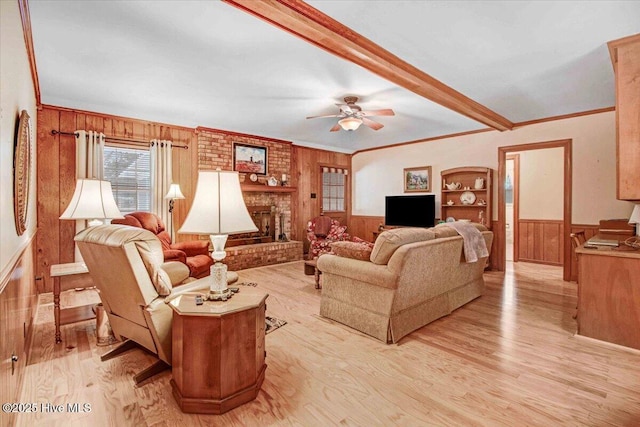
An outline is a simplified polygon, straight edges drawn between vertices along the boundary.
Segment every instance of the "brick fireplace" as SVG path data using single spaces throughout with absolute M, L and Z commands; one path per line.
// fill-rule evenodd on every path
M 301 241 L 282 241 L 282 235 L 284 231 L 285 238 L 290 235 L 291 225 L 291 193 L 277 193 L 269 192 L 269 187 L 265 186 L 264 191 L 243 192 L 245 203 L 250 214 L 254 220 L 259 231 L 252 236 L 242 236 L 230 235 L 227 246 L 227 255 L 225 262 L 230 270 L 236 270 L 273 264 L 301 260 L 303 256 L 303 246 Z
M 291 235 L 292 201 L 290 192 L 283 192 L 268 186 L 249 183 L 248 176 L 241 173 L 240 177 L 243 189 L 243 196 L 248 210 L 258 229 L 258 233 L 247 233 L 240 235 L 230 235 L 227 241 L 225 262 L 230 270 L 236 270 L 291 261 L 301 260 L 303 256 L 303 243 L 282 239 Z M 291 143 L 272 139 L 200 127 L 197 131 L 198 135 L 198 166 L 200 170 L 214 170 L 218 168 L 225 170 L 233 170 L 233 143 L 239 143 L 267 147 L 267 176 L 279 177 L 283 174 L 291 175 Z M 261 177 L 263 182 L 265 177 Z

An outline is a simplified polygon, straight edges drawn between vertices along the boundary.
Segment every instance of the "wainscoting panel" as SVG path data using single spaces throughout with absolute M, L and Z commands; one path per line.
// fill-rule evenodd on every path
M 29 342 L 36 305 L 36 287 L 34 274 L 35 239 L 32 239 L 20 255 L 14 265 L 9 267 L 9 274 L 3 278 L 0 284 L 0 397 L 1 403 L 19 402 L 20 393 L 29 353 Z M 2 412 L 0 414 L 0 426 L 10 426 L 14 424 L 15 414 Z
M 563 241 L 564 229 L 562 220 L 548 220 L 520 219 L 518 222 L 519 226 L 518 243 L 517 248 L 519 261 L 530 262 L 562 266 L 564 262 L 563 249 Z
M 373 232 L 378 230 L 379 225 L 384 223 L 384 216 L 374 216 L 352 215 L 349 222 L 347 232 L 352 236 L 356 236 L 366 241 L 373 242 L 374 239 Z

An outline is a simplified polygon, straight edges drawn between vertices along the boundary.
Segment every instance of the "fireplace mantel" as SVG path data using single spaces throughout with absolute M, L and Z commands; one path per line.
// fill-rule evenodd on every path
M 256 184 L 247 184 L 241 183 L 241 190 L 244 192 L 254 192 L 277 193 L 291 193 L 296 191 L 298 187 L 284 186 L 272 186 Z

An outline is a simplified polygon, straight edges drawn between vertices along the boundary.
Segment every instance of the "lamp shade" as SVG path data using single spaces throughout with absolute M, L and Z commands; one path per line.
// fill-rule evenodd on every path
M 338 121 L 338 123 L 344 130 L 348 131 L 352 131 L 357 130 L 362 123 L 362 119 L 360 119 L 356 117 L 347 117 Z
M 199 171 L 197 185 L 192 206 L 182 226 L 178 232 L 185 234 L 206 234 L 215 235 L 237 233 L 254 232 L 258 230 L 248 212 L 242 196 L 238 172 L 224 171 Z
M 76 187 L 70 203 L 59 218 L 67 220 L 86 219 L 106 219 L 123 218 L 116 204 L 112 191 L 111 182 L 93 179 L 78 179 L 76 183 Z
M 167 199 L 174 199 L 172 200 L 181 199 L 185 199 L 185 197 L 181 191 L 180 186 L 179 184 L 172 183 L 170 186 L 169 190 L 165 196 L 164 198 Z

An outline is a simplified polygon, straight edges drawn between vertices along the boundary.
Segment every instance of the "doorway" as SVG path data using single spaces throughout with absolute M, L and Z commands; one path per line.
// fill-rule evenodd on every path
M 569 237 L 571 226 L 571 211 L 572 189 L 571 183 L 572 169 L 572 155 L 571 140 L 560 140 L 503 147 L 499 147 L 498 152 L 499 160 L 498 197 L 498 226 L 496 230 L 499 243 L 497 247 L 497 266 L 499 271 L 504 271 L 506 265 L 507 255 L 506 241 L 510 234 L 513 239 L 513 247 L 517 244 L 519 233 L 515 230 L 518 216 L 514 215 L 513 219 L 507 219 L 506 198 L 507 200 L 506 185 L 508 172 L 507 165 L 507 157 L 516 153 L 551 148 L 562 148 L 563 157 L 562 162 L 563 175 L 562 182 L 556 183 L 562 186 L 562 220 L 558 221 L 559 225 L 560 242 L 557 242 L 562 256 L 563 272 L 563 280 L 569 281 L 570 275 L 571 243 Z M 518 251 L 514 250 L 514 261 L 518 259 Z M 507 230 L 507 222 L 511 221 L 511 230 Z M 544 199 L 538 202 L 544 203 Z
M 519 233 L 518 224 L 519 226 L 519 196 L 520 158 L 520 154 L 507 154 L 506 159 L 505 198 L 505 253 L 506 261 L 517 262 L 519 251 L 516 250 L 517 237 Z

